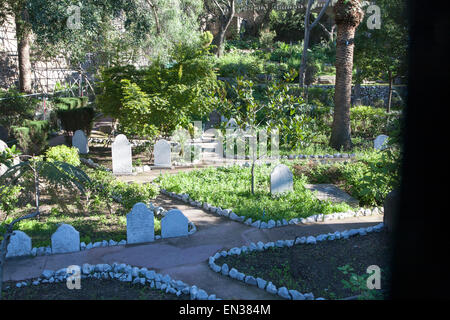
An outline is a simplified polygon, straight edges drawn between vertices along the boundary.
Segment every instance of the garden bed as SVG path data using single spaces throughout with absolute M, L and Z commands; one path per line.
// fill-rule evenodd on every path
M 299 218 L 306 218 L 312 215 L 347 211 L 352 208 L 345 203 L 335 204 L 328 201 L 320 201 L 314 197 L 313 193 L 303 187 L 307 180 L 294 176 L 294 191 L 285 195 L 274 197 L 270 194 L 270 174 L 273 169 L 273 165 L 256 166 L 255 194 L 251 195 L 251 168 L 235 166 L 229 167 L 209 168 L 179 173 L 175 175 L 165 175 L 155 180 L 161 187 L 169 192 L 186 193 L 195 201 L 206 202 L 211 205 L 232 210 L 236 214 L 250 218 L 254 221 L 259 220 L 263 221 Z
M 81 279 L 81 289 L 77 289 L 69 290 L 65 282 L 55 283 L 44 283 L 37 286 L 32 285 L 25 287 L 17 288 L 14 283 L 10 282 L 3 283 L 5 287 L 10 286 L 10 289 L 4 291 L 3 299 L 8 300 L 190 300 L 189 295 L 185 294 L 178 296 L 153 288 L 147 285 L 145 286 L 113 280 Z
M 360 290 L 345 288 L 342 280 L 349 281 L 351 274 L 369 276 L 366 272 L 369 266 L 376 265 L 381 268 L 381 288 L 385 295 L 389 290 L 390 245 L 389 243 L 390 237 L 383 229 L 381 232 L 371 233 L 364 236 L 357 236 L 339 240 L 318 242 L 314 245 L 295 245 L 291 247 L 275 248 L 269 248 L 264 251 L 253 251 L 219 258 L 214 262 L 220 266 L 226 263 L 230 269 L 234 268 L 245 274 L 270 281 L 277 287 L 283 287 L 301 292 L 311 292 L 317 297 L 322 297 L 326 299 L 342 299 L 361 294 Z M 386 298 L 379 290 L 376 298 Z M 346 268 L 347 274 L 337 268 Z
M 80 232 L 80 241 L 86 243 L 113 240 L 118 242 L 127 238 L 126 223 L 126 215 L 135 203 L 142 202 L 149 203 L 157 194 L 157 188 L 150 185 L 133 184 L 117 181 L 110 173 L 99 170 L 94 170 L 83 167 L 90 177 L 92 181 L 98 184 L 103 184 L 108 190 L 101 193 L 92 189 L 88 191 L 90 197 L 82 196 L 78 191 L 68 188 L 45 188 L 45 184 L 41 186 L 40 208 L 41 214 L 37 219 L 19 221 L 13 228 L 25 232 L 32 240 L 33 247 L 45 247 L 50 245 L 51 237 L 60 224 L 69 224 Z M 23 184 L 24 189 L 19 202 L 18 208 L 5 219 L 6 215 L 0 211 L 0 233 L 3 232 L 3 224 L 27 213 L 31 210 L 26 204 L 33 203 L 33 185 Z M 155 236 L 160 234 L 160 216 L 155 215 Z M 111 198 L 112 193 L 122 199 L 121 204 Z

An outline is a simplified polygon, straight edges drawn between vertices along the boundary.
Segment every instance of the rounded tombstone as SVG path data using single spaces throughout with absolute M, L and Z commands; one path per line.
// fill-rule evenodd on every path
M 185 215 L 179 210 L 175 209 L 172 209 L 165 214 L 164 218 L 161 219 L 161 234 L 162 238 L 166 238 L 184 236 L 188 236 L 188 225 L 189 221 Z
M 21 231 L 17 230 L 16 229 L 13 233 L 11 237 L 6 252 L 7 250 L 6 258 L 14 257 L 27 256 L 31 254 L 32 246 L 31 238 L 28 235 Z
M 80 237 L 79 233 L 73 226 L 66 224 L 62 224 L 51 237 L 51 243 L 52 253 L 56 254 L 57 253 L 64 253 L 75 252 L 80 251 Z

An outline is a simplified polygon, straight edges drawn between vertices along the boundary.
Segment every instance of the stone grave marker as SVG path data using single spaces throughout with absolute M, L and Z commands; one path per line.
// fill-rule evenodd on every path
M 76 147 L 79 151 L 80 154 L 87 154 L 89 153 L 88 140 L 83 130 L 76 130 L 74 134 L 72 140 L 72 146 Z
M 159 167 L 171 167 L 171 147 L 169 142 L 163 139 L 157 141 L 154 147 L 154 166 Z
M 126 175 L 127 174 L 132 174 L 132 155 L 131 144 L 128 140 L 126 136 L 121 134 L 116 137 L 114 142 L 111 147 L 112 151 L 112 159 L 113 173 L 116 174 Z
M 330 184 L 306 184 L 305 187 L 306 188 L 314 193 L 317 199 L 323 201 L 330 201 L 336 203 L 345 202 L 354 207 L 359 207 L 359 201 L 348 194 L 334 185 Z
M 271 174 L 270 181 L 270 188 L 271 194 L 275 194 L 289 192 L 293 191 L 293 174 L 287 166 L 283 164 L 278 164 L 274 169 Z
M 14 230 L 12 236 L 11 236 L 9 244 L 8 244 L 6 257 L 8 258 L 12 257 L 27 256 L 31 254 L 32 246 L 31 238 L 23 232 L 18 230 Z
M 181 211 L 176 209 L 172 209 L 166 213 L 164 217 L 161 221 L 161 237 L 166 238 L 184 236 L 188 236 L 188 220 Z
M 149 210 L 144 203 L 136 203 L 133 207 L 130 213 L 127 214 L 127 243 L 129 244 L 150 242 L 154 241 L 154 216 L 153 211 Z
M 62 224 L 57 230 L 51 237 L 51 241 L 52 253 L 62 253 L 75 252 L 80 251 L 80 238 L 79 233 L 73 226 L 66 224 Z
M 0 176 L 4 174 L 8 169 L 8 167 L 6 165 L 2 164 L 0 164 Z M 0 153 L 1 153 L 8 147 L 6 143 L 4 141 L 0 140 Z
M 389 137 L 385 135 L 378 135 L 374 141 L 374 149 L 379 150 L 383 150 L 387 148 L 386 144 Z

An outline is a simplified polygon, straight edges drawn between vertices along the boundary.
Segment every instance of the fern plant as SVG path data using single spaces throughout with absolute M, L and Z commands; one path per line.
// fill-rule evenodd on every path
M 2 288 L 3 270 L 6 259 L 6 251 L 12 234 L 14 225 L 22 220 L 36 218 L 40 213 L 39 205 L 40 189 L 40 181 L 45 179 L 47 183 L 55 185 L 62 185 L 67 187 L 74 186 L 83 194 L 86 190 L 84 185 L 88 184 L 90 180 L 86 173 L 81 169 L 67 163 L 60 161 L 45 161 L 43 156 L 34 157 L 36 156 L 21 156 L 28 160 L 20 162 L 20 163 L 9 167 L 7 171 L 0 177 L 0 186 L 13 185 L 26 174 L 31 172 L 34 176 L 35 198 L 35 203 L 36 209 L 30 214 L 20 217 L 5 225 L 5 233 L 2 235 L 3 239 L 0 246 L 0 300 L 2 293 Z

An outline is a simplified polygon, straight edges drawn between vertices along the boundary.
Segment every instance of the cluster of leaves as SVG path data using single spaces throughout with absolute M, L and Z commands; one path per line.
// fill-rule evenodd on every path
M 14 126 L 10 128 L 15 138 L 17 139 L 20 149 L 26 154 L 38 155 L 45 150 L 48 144 L 48 134 L 50 126 L 49 121 L 45 120 L 24 120 L 21 126 Z
M 236 213 L 253 219 L 253 221 L 259 220 L 263 221 L 304 217 L 320 213 L 328 213 L 345 211 L 350 208 L 345 204 L 334 204 L 317 200 L 310 191 L 303 187 L 307 180 L 298 177 L 294 178 L 294 192 L 274 197 L 270 193 L 270 174 L 273 168 L 268 166 L 255 166 L 255 172 L 257 177 L 254 196 L 250 191 L 251 177 L 251 169 L 234 166 L 226 168 L 211 168 L 179 173 L 175 175 L 165 175 L 154 180 L 164 189 L 178 193 L 187 193 L 194 199 L 213 205 L 231 209 Z
M 399 151 L 393 147 L 382 152 L 375 151 L 371 152 L 367 152 L 358 157 L 358 161 L 345 164 L 341 163 L 332 164 L 304 165 L 296 167 L 296 174 L 305 177 L 309 183 L 332 183 L 340 186 L 360 201 L 360 205 L 375 206 L 383 205 L 384 200 L 388 193 L 399 186 L 400 182 L 400 169 L 401 159 Z
M 356 274 L 354 269 L 349 265 L 346 265 L 338 268 L 344 275 L 350 275 L 349 280 L 342 279 L 342 283 L 345 289 L 350 289 L 353 293 L 358 294 L 358 300 L 382 300 L 384 295 L 378 290 L 372 289 L 368 289 L 367 285 L 367 281 L 371 274 L 360 275 Z
M 86 171 L 90 178 L 91 182 L 89 186 L 89 189 L 94 191 L 103 201 L 111 201 L 111 199 L 119 203 L 123 206 L 123 213 L 128 213 L 135 204 L 139 202 L 147 203 L 149 200 L 154 198 L 159 192 L 159 190 L 157 186 L 153 184 L 145 184 L 133 183 L 129 184 L 115 179 L 115 177 L 109 172 L 101 170 L 97 170 L 87 169 Z
M 78 149 L 75 147 L 69 147 L 65 145 L 60 145 L 58 146 L 52 147 L 47 150 L 45 154 L 47 161 L 57 161 L 64 162 L 76 167 L 80 166 L 81 162 L 79 156 Z
M 101 78 L 100 93 L 97 97 L 97 104 L 103 113 L 110 115 L 119 121 L 122 130 L 126 133 L 146 137 L 152 137 L 158 132 L 167 137 L 179 125 L 186 127 L 191 119 L 200 118 L 211 111 L 219 101 L 220 86 L 217 82 L 213 67 L 212 57 L 208 52 L 210 38 L 206 33 L 201 42 L 190 45 L 179 44 L 172 53 L 173 63 L 168 65 L 158 61 L 153 62 L 149 67 L 138 70 L 134 66 L 116 67 L 103 70 Z
M 0 89 L 0 124 L 6 128 L 10 131 L 10 128 L 14 126 L 21 126 L 25 120 L 32 120 L 39 100 L 31 97 L 28 97 L 21 93 L 16 89 L 16 88 L 12 87 L 7 90 Z

